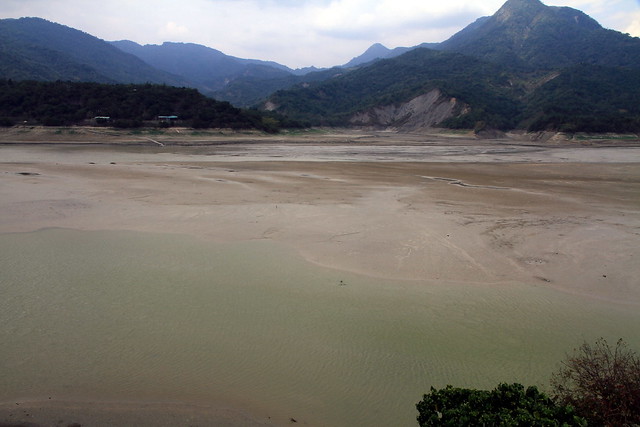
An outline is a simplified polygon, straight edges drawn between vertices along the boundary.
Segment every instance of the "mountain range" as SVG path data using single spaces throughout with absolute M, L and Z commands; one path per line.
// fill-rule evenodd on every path
M 105 83 L 164 83 L 178 86 L 187 84 L 185 79 L 153 67 L 134 55 L 129 54 L 95 37 L 83 32 L 38 18 L 0 19 L 0 77 L 18 80 L 33 80 L 48 81 L 59 80 L 100 82 Z
M 386 58 L 373 61 L 338 77 L 274 92 L 264 103 L 262 107 L 308 123 L 340 126 L 352 125 L 413 130 L 435 126 L 477 129 L 514 129 L 606 132 L 611 131 L 640 131 L 640 107 L 635 100 L 640 99 L 640 39 L 604 28 L 581 11 L 566 7 L 549 7 L 537 0 L 508 0 L 493 16 L 481 18 L 440 44 L 414 48 L 404 53 L 375 46 L 375 53 Z
M 375 43 L 363 54 L 340 66 L 321 70 L 313 68 L 294 70 L 274 62 L 236 58 L 211 48 L 195 44 L 166 42 L 161 45 L 141 45 L 127 40 L 107 42 L 77 30 L 38 18 L 0 19 L 0 79 L 52 81 L 58 80 L 109 83 L 153 83 L 195 88 L 204 94 L 242 106 L 258 106 L 313 125 L 349 125 L 414 129 L 433 126 L 537 130 L 549 128 L 559 129 L 620 130 L 640 130 L 640 111 L 633 99 L 640 99 L 640 39 L 605 28 L 581 11 L 566 7 L 549 7 L 537 0 L 508 0 L 494 15 L 480 18 L 444 42 L 391 49 Z

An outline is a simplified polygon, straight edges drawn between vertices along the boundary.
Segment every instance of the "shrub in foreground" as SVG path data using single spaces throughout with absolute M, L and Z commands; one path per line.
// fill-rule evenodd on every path
M 628 348 L 624 340 L 619 340 L 613 348 L 602 338 L 593 345 L 586 342 L 564 361 L 561 368 L 552 378 L 551 382 L 555 400 L 561 404 L 573 406 L 579 414 L 587 419 L 590 425 L 619 426 L 640 425 L 640 359 L 636 353 Z
M 417 403 L 416 407 L 419 413 L 417 419 L 420 427 L 437 426 L 586 426 L 586 421 L 582 418 L 578 417 L 571 407 L 557 405 L 548 397 L 534 386 L 526 388 L 520 384 L 500 384 L 492 391 L 457 388 L 450 386 L 438 390 L 432 387 L 430 394 L 425 394 L 423 400 Z

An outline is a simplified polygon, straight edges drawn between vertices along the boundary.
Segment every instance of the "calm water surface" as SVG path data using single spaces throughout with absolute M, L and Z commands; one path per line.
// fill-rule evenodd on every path
M 586 339 L 623 337 L 636 349 L 640 341 L 640 314 L 637 310 L 514 283 L 496 287 L 462 284 L 382 281 L 326 269 L 307 263 L 291 251 L 266 240 L 220 245 L 185 236 L 121 232 L 86 232 L 50 229 L 35 232 L 0 235 L 0 400 L 48 396 L 62 398 L 220 402 L 247 409 L 254 414 L 283 421 L 293 417 L 310 425 L 351 426 L 415 425 L 415 404 L 431 386 L 453 385 L 492 388 L 500 381 L 547 385 L 549 376 L 566 353 Z

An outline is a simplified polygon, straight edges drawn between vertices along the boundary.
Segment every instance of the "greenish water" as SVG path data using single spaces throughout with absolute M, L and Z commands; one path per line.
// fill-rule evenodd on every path
M 280 421 L 293 417 L 310 425 L 349 426 L 415 425 L 415 404 L 431 386 L 453 385 L 490 388 L 502 381 L 546 386 L 550 374 L 565 354 L 583 341 L 603 336 L 613 341 L 622 336 L 636 349 L 640 343 L 640 314 L 634 309 L 559 293 L 548 289 L 515 284 L 496 287 L 473 285 L 382 281 L 323 268 L 308 263 L 289 250 L 266 240 L 222 245 L 183 236 L 122 232 L 84 232 L 51 228 L 38 232 L 0 235 L 0 401 L 36 396 L 64 398 L 206 402 L 225 402 Z

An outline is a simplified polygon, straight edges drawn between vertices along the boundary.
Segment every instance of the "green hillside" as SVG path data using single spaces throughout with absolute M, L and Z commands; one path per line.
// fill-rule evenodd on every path
M 640 39 L 602 28 L 597 22 L 580 11 L 564 7 L 549 7 L 536 0 L 509 0 L 491 17 L 481 18 L 433 50 L 415 49 L 397 57 L 378 61 L 359 69 L 328 80 L 276 92 L 265 104 L 290 117 L 316 125 L 348 125 L 355 114 L 389 106 L 400 106 L 433 89 L 439 89 L 442 95 L 441 102 L 454 101 L 463 105 L 437 125 L 454 128 L 554 130 L 608 132 L 636 132 L 640 114 L 632 99 L 638 99 L 640 67 Z
M 449 125 L 454 126 L 464 126 L 478 120 L 483 120 L 498 128 L 508 128 L 514 126 L 520 106 L 519 101 L 511 95 L 519 91 L 512 84 L 512 73 L 504 67 L 458 54 L 419 48 L 395 58 L 380 61 L 367 67 L 305 87 L 299 86 L 292 90 L 276 92 L 269 100 L 279 107 L 277 111 L 299 120 L 307 120 L 314 124 L 329 125 L 346 125 L 353 113 L 377 106 L 400 103 L 437 87 L 447 96 L 457 98 L 478 106 L 469 118 Z
M 563 70 L 557 77 L 544 84 L 529 96 L 521 116 L 521 127 L 534 131 L 549 129 L 571 132 L 581 131 L 588 132 L 640 132 L 640 73 L 637 69 L 607 67 L 583 64 Z
M 320 82 L 350 72 L 339 67 L 318 71 L 311 72 L 303 75 L 291 75 L 284 77 L 268 79 L 259 78 L 254 76 L 246 76 L 238 78 L 226 85 L 224 89 L 217 91 L 212 94 L 216 99 L 226 100 L 237 106 L 252 107 L 258 104 L 275 92 L 285 89 L 293 87 L 298 84 L 303 85 Z
M 38 18 L 0 19 L 0 78 L 8 78 L 16 80 L 31 80 L 52 81 L 56 80 L 79 81 L 90 81 L 106 83 L 164 83 L 184 87 L 184 80 L 174 75 L 155 69 L 135 56 L 124 52 L 104 41 L 83 32 Z
M 371 126 L 443 126 L 452 128 L 553 130 L 603 132 L 637 132 L 640 112 L 634 100 L 640 99 L 640 39 L 605 28 L 581 11 L 566 7 L 549 7 L 537 0 L 508 0 L 493 16 L 480 18 L 445 42 L 424 48 L 399 48 L 391 50 L 375 45 L 353 63 L 384 55 L 388 57 L 349 68 L 339 67 L 301 75 L 269 61 L 241 60 L 204 46 L 170 42 L 159 46 L 141 46 L 131 42 L 108 43 L 83 32 L 38 18 L 0 19 L 0 79 L 6 79 L 3 110 L 4 124 L 29 119 L 44 123 L 74 123 L 97 116 L 109 116 L 123 125 L 153 120 L 154 115 L 178 115 L 188 126 L 263 127 L 301 123 L 308 125 L 349 126 L 354 123 Z M 141 105 L 120 86 L 104 88 L 97 86 L 37 86 L 33 81 L 52 81 L 118 83 L 161 83 L 178 87 L 192 87 L 237 105 L 260 107 L 282 115 L 277 118 L 245 109 L 231 113 L 233 106 L 202 97 L 196 92 L 178 92 L 145 85 L 135 89 L 146 94 Z M 430 105 L 404 109 L 411 102 L 428 93 L 440 96 Z M 10 99 L 14 90 L 29 91 L 16 82 L 25 80 L 33 92 L 20 101 Z M 376 110 L 389 117 L 389 111 L 402 111 L 401 116 L 380 119 Z M 438 105 L 453 105 L 442 115 L 433 113 Z M 420 116 L 438 118 L 421 122 Z M 58 98 L 45 97 L 52 90 Z
M 148 84 L 140 85 L 112 85 L 93 83 L 49 82 L 0 80 L 0 123 L 6 126 L 24 122 L 53 126 L 95 123 L 95 117 L 103 117 L 96 121 L 118 127 L 136 127 L 145 124 L 161 124 L 160 116 L 177 116 L 177 123 L 196 128 L 216 128 L 257 129 L 270 132 L 277 131 L 281 123 L 278 117 L 272 114 L 239 109 L 226 102 L 220 102 L 204 96 L 193 89 Z
M 472 25 L 440 44 L 439 49 L 457 52 L 495 62 L 525 68 L 531 70 L 562 68 L 581 63 L 597 65 L 632 67 L 640 68 L 640 40 L 612 30 L 604 29 L 597 21 L 580 11 L 569 7 L 554 7 L 546 6 L 538 0 L 508 0 L 493 16 L 484 19 L 478 24 Z
M 174 43 L 166 42 L 161 45 L 141 45 L 128 41 L 110 42 L 122 51 L 133 54 L 152 66 L 160 70 L 183 77 L 193 87 L 208 95 L 215 91 L 223 89 L 228 83 L 240 78 L 251 78 L 259 81 L 293 76 L 292 71 L 283 66 L 268 62 L 242 59 L 229 56 L 217 50 L 200 45 L 189 43 Z

